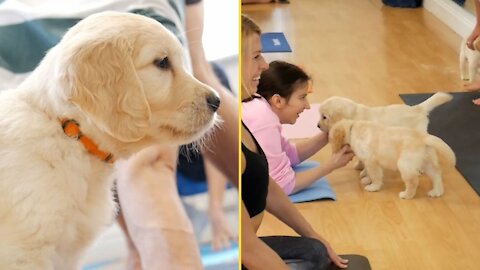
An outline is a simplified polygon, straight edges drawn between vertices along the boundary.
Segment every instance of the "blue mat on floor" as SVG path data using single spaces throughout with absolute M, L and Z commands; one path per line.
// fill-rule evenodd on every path
M 473 104 L 471 99 L 480 98 L 480 93 L 476 92 L 472 93 L 452 93 L 453 99 L 449 102 L 436 108 L 430 113 L 428 131 L 429 133 L 438 137 L 445 141 L 453 150 L 457 158 L 456 167 L 473 189 L 480 195 L 480 107 Z M 418 104 L 432 95 L 430 92 L 429 94 L 404 94 L 400 95 L 405 104 L 412 105 Z
M 292 51 L 284 34 L 285 33 L 279 32 L 270 32 L 266 33 L 262 33 L 261 36 L 262 53 L 275 52 L 290 52 Z
M 294 203 L 308 202 L 327 199 L 330 200 L 336 200 L 336 196 L 325 177 L 323 177 L 318 180 L 308 187 L 294 194 L 289 195 L 290 201 Z M 305 161 L 294 167 L 295 172 L 300 172 L 320 165 L 319 163 L 312 161 Z

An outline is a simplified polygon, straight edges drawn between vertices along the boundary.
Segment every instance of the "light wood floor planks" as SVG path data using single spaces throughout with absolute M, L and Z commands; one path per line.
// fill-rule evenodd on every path
M 402 102 L 397 94 L 442 91 L 461 91 L 458 67 L 458 49 L 461 38 L 425 9 L 402 9 L 383 6 L 380 0 L 292 0 L 290 5 L 277 4 L 243 5 L 241 10 L 252 17 L 261 27 L 264 32 L 284 31 L 294 53 L 264 54 L 268 60 L 282 59 L 302 65 L 312 74 L 314 81 L 314 92 L 309 102 L 319 102 L 332 95 L 346 96 L 368 105 L 382 105 Z M 415 199 L 406 201 L 398 198 L 398 194 L 403 188 L 403 184 L 396 173 L 389 174 L 380 193 L 370 193 L 363 191 L 356 172 L 349 166 L 327 176 L 337 195 L 337 202 L 317 202 L 296 205 L 300 211 L 323 236 L 329 240 L 338 253 L 355 253 L 367 256 L 374 270 L 421 270 L 480 269 L 480 198 L 454 168 L 444 168 L 445 196 L 435 199 L 427 198 L 426 193 L 431 187 L 431 182 L 423 177 Z M 263 235 L 293 234 L 295 233 L 270 215 L 266 215 L 259 233 Z M 327 147 L 312 158 L 321 162 L 329 157 L 331 150 Z

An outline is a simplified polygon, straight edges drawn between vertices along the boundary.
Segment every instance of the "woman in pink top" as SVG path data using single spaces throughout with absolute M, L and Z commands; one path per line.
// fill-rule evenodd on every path
M 335 154 L 324 164 L 306 170 L 295 172 L 294 166 L 309 158 L 328 143 L 328 137 L 326 133 L 321 133 L 305 140 L 299 140 L 293 143 L 289 141 L 281 135 L 282 124 L 294 124 L 298 118 L 299 114 L 310 107 L 307 97 L 309 85 L 311 78 L 300 68 L 292 64 L 282 61 L 275 61 L 269 64 L 269 68 L 262 73 L 256 95 L 242 101 L 242 119 L 259 143 L 267 157 L 270 175 L 279 185 L 287 195 L 297 192 L 305 188 L 337 168 L 344 166 L 352 159 L 353 155 L 346 146 L 339 152 Z

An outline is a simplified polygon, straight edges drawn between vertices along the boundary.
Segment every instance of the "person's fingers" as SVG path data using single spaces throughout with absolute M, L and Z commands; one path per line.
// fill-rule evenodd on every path
M 474 50 L 473 43 L 474 40 L 472 39 L 467 39 L 466 45 L 470 50 Z
M 472 102 L 476 105 L 480 105 L 480 98 L 479 98 L 472 100 Z
M 342 268 L 347 268 L 348 266 L 348 260 L 344 259 L 337 255 L 334 255 L 334 259 L 332 261 L 337 267 Z
M 477 34 L 474 34 L 470 35 L 467 39 L 466 45 L 469 49 L 474 50 L 475 50 L 474 43 L 475 39 L 476 40 L 478 36 Z
M 215 251 L 221 250 L 221 249 L 230 247 L 230 239 L 227 233 L 221 233 L 219 234 L 213 238 L 212 243 L 212 249 Z

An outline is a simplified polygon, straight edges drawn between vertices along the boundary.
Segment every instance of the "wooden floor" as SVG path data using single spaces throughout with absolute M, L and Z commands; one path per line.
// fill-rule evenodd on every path
M 244 5 L 241 10 L 252 17 L 261 27 L 264 32 L 284 31 L 294 53 L 264 54 L 268 60 L 283 59 L 302 65 L 314 76 L 314 92 L 310 99 L 311 103 L 319 102 L 332 95 L 346 96 L 368 105 L 383 105 L 402 102 L 397 94 L 442 91 L 461 91 L 462 83 L 459 79 L 458 62 L 458 48 L 461 38 L 425 9 L 402 9 L 383 6 L 380 0 L 292 0 L 290 5 L 276 4 Z M 337 196 L 337 202 L 328 201 L 300 204 L 296 206 L 322 236 L 328 239 L 339 254 L 353 253 L 367 256 L 374 270 L 480 269 L 480 198 L 454 168 L 444 168 L 445 196 L 433 200 L 425 195 L 432 185 L 427 178 L 422 178 L 415 200 L 400 200 L 397 195 L 404 187 L 398 175 L 390 174 L 380 192 L 370 193 L 363 191 L 357 173 L 350 165 L 327 176 Z M 259 230 L 259 235 L 294 235 L 293 231 L 268 214 Z M 318 161 L 326 160 L 330 154 L 330 148 L 326 147 L 312 158 Z

